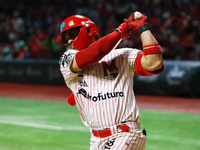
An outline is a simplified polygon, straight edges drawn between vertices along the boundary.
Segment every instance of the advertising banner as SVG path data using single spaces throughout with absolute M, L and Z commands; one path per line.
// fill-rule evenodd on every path
M 158 75 L 145 77 L 141 76 L 134 75 L 134 90 L 136 94 L 155 95 L 171 96 L 192 97 L 200 97 L 200 62 L 196 61 L 164 61 L 164 71 Z M 12 61 L 0 61 L 0 82 L 9 82 L 18 83 L 33 84 L 66 85 L 59 69 L 59 64 L 58 60 L 34 60 L 18 61 L 14 60 Z

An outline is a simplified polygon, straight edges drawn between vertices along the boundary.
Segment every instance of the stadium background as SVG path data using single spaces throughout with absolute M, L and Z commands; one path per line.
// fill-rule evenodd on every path
M 96 23 L 101 36 L 103 36 L 111 32 L 126 18 L 130 16 L 132 12 L 138 10 L 148 16 L 148 20 L 151 26 L 152 32 L 162 47 L 165 66 L 165 70 L 162 74 L 151 77 L 143 77 L 135 76 L 135 91 L 138 104 L 141 110 L 141 120 L 144 125 L 149 131 L 149 140 L 147 140 L 147 149 L 192 149 L 197 150 L 200 146 L 199 130 L 200 92 L 200 62 L 200 0 L 141 0 L 139 1 L 121 0 L 46 0 L 42 1 L 38 0 L 0 0 L 0 109 L 0 130 L 2 131 L 0 135 L 0 149 L 5 150 L 38 149 L 42 150 L 49 149 L 55 150 L 60 149 L 88 149 L 89 144 L 89 132 L 78 130 L 84 128 L 77 113 L 76 107 L 71 107 L 65 104 L 70 94 L 69 90 L 65 85 L 62 77 L 59 71 L 59 58 L 66 49 L 62 46 L 56 44 L 55 38 L 59 32 L 59 27 L 62 20 L 68 16 L 76 14 L 81 14 L 89 17 Z M 56 132 L 51 135 L 45 131 L 35 132 L 34 136 L 31 134 L 38 128 L 51 128 L 42 124 L 50 124 L 53 130 L 55 125 L 63 127 L 70 126 L 78 126 L 76 130 L 72 128 L 67 129 L 64 135 Z M 136 31 L 131 38 L 120 43 L 119 47 L 134 47 L 141 48 L 141 42 Z M 34 120 L 35 110 L 38 106 L 38 113 Z M 48 103 L 45 101 L 58 101 L 60 102 Z M 30 134 L 25 136 L 22 131 L 25 131 Z M 42 113 L 44 118 L 37 119 Z M 76 140 L 79 136 L 81 143 Z M 40 136 L 45 132 L 46 136 Z M 77 141 L 80 145 L 78 148 Z M 72 139 L 68 138 L 72 135 Z M 88 139 L 84 141 L 80 139 Z M 61 140 L 59 136 L 63 137 Z M 54 139 L 47 141 L 47 139 Z M 72 114 L 71 118 L 68 117 Z
M 71 15 L 78 14 L 86 15 L 94 21 L 98 27 L 100 35 L 103 36 L 111 32 L 121 23 L 122 23 L 124 18 L 128 18 L 134 11 L 138 10 L 147 15 L 153 34 L 159 42 L 163 49 L 163 53 L 164 59 L 179 60 L 200 60 L 200 29 L 199 25 L 200 17 L 200 0 L 142 0 L 138 1 L 126 0 L 67 0 L 43 0 L 42 2 L 39 0 L 0 0 L 0 58 L 8 60 L 11 59 L 50 59 L 48 58 L 57 59 L 65 51 L 64 47 L 58 46 L 55 42 L 55 38 L 59 32 L 59 27 L 62 20 Z M 120 47 L 127 46 L 141 48 L 141 42 L 136 33 L 130 39 L 121 43 Z

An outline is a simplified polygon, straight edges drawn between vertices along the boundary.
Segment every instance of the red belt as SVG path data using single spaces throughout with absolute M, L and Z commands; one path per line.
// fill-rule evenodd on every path
M 108 129 L 100 130 L 92 130 L 92 132 L 94 136 L 104 138 L 102 137 L 107 137 L 111 135 L 112 135 L 111 132 L 110 128 L 106 128 Z M 124 132 L 128 131 L 130 127 L 125 124 L 121 125 L 119 125 L 116 127 L 117 129 L 118 134 L 120 132 Z

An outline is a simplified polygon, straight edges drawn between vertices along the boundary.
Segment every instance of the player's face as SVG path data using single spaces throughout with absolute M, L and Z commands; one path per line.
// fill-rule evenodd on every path
M 78 35 L 78 34 L 80 31 L 80 27 L 78 27 L 76 28 L 70 29 L 63 33 L 63 38 L 66 42 L 70 48 L 74 48 L 72 44 L 74 40 Z

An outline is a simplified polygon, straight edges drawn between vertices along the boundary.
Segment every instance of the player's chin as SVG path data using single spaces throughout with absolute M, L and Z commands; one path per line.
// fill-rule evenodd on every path
M 73 45 L 74 44 L 68 44 L 68 47 L 71 49 L 75 49 Z

